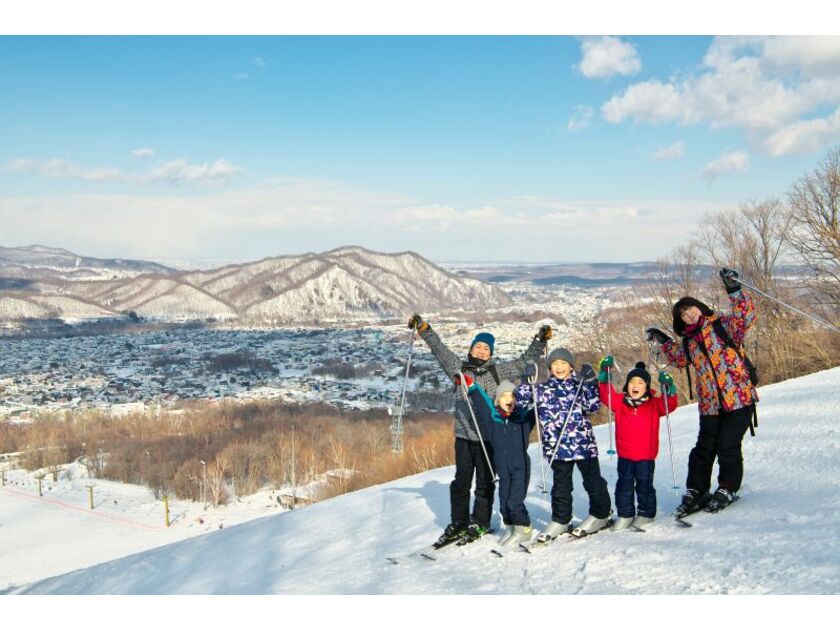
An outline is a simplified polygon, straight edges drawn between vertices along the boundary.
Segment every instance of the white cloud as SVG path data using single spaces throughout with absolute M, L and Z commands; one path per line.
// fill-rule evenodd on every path
M 568 120 L 566 128 L 569 133 L 580 131 L 590 126 L 593 115 L 593 109 L 588 106 L 579 105 L 574 107 L 574 113 Z
M 267 67 L 267 62 L 261 57 L 255 57 L 251 59 L 254 66 L 261 67 Z
M 150 157 L 154 156 L 154 149 L 150 148 L 139 148 L 131 151 L 131 155 L 138 158 L 143 158 Z
M 796 125 L 826 107 L 837 108 L 840 103 L 840 38 L 821 38 L 814 43 L 805 38 L 724 37 L 715 39 L 703 59 L 703 69 L 698 73 L 661 80 L 653 79 L 631 85 L 605 102 L 600 109 L 608 122 L 619 123 L 627 120 L 637 123 L 691 125 L 705 124 L 713 128 L 741 128 L 751 143 L 762 150 L 774 149 L 780 155 L 787 151 L 785 142 L 768 140 L 782 130 L 794 126 L 800 140 L 789 144 L 791 153 L 798 147 L 812 146 L 815 152 L 824 147 L 831 121 L 809 125 Z
M 743 151 L 733 151 L 724 154 L 706 165 L 701 171 L 701 175 L 710 184 L 718 177 L 723 174 L 733 172 L 744 172 L 748 170 L 749 166 L 749 155 Z
M 790 154 L 806 154 L 818 152 L 824 147 L 840 140 L 840 107 L 829 117 L 798 121 L 780 129 L 774 133 L 764 141 L 764 147 L 768 154 L 775 156 Z
M 219 159 L 213 162 L 194 165 L 183 159 L 174 160 L 160 165 L 145 174 L 128 173 L 113 167 L 85 167 L 63 159 L 38 160 L 25 158 L 12 160 L 3 165 L 3 169 L 15 173 L 29 173 L 55 179 L 73 179 L 91 182 L 115 182 L 141 184 L 152 183 L 164 183 L 175 185 L 186 183 L 212 183 L 227 182 L 240 173 L 244 172 L 243 168 L 223 159 Z
M 674 143 L 660 148 L 652 154 L 652 158 L 659 160 L 670 160 L 682 158 L 685 154 L 685 142 L 676 142 Z
M 607 78 L 617 74 L 626 76 L 638 73 L 641 69 L 641 61 L 634 46 L 615 37 L 606 36 L 598 38 L 584 38 L 581 47 L 583 57 L 577 67 L 586 78 Z

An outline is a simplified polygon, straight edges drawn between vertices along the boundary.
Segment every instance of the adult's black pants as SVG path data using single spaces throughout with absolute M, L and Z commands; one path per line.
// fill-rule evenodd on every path
M 455 477 L 450 486 L 451 516 L 452 523 L 466 526 L 470 521 L 470 499 L 473 479 L 475 476 L 475 499 L 472 514 L 473 520 L 481 526 L 489 529 L 491 519 L 495 487 L 495 483 L 480 442 L 456 437 L 455 444 L 455 462 L 456 468 Z M 493 457 L 492 444 L 484 443 L 491 461 Z
M 742 484 L 743 474 L 742 440 L 750 424 L 753 411 L 753 405 L 740 409 L 715 415 L 701 415 L 699 432 L 696 445 L 690 452 L 686 487 L 703 493 L 710 490 L 713 467 L 716 458 L 719 465 L 718 486 L 736 493 Z

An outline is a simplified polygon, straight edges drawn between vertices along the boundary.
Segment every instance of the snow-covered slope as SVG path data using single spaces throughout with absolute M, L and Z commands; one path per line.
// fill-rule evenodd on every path
M 836 593 L 840 591 L 840 493 L 836 492 L 840 463 L 840 431 L 836 420 L 840 401 L 840 372 L 840 368 L 761 388 L 758 437 L 744 437 L 746 473 L 741 502 L 717 515 L 699 514 L 692 529 L 678 528 L 667 516 L 679 501 L 673 492 L 665 425 L 656 475 L 660 519 L 644 533 L 606 532 L 581 541 L 562 541 L 531 555 L 511 550 L 502 559 L 490 554 L 490 537 L 466 547 L 441 552 L 434 563 L 415 556 L 395 565 L 386 562 L 386 556 L 405 554 L 434 539 L 449 520 L 448 487 L 454 469 L 444 468 L 353 493 L 300 510 L 261 519 L 33 584 L 17 592 L 30 593 L 503 593 L 611 594 Z M 687 456 L 697 432 L 697 406 L 681 407 L 671 418 L 679 484 L 683 483 Z M 527 505 L 537 527 L 545 524 L 551 512 L 546 497 L 538 492 L 540 465 L 533 447 L 534 473 Z M 576 473 L 575 514 L 583 518 L 588 507 Z M 602 470 L 612 489 L 615 482 L 615 460 L 602 454 Z M 605 426 L 595 429 L 603 452 L 609 442 Z

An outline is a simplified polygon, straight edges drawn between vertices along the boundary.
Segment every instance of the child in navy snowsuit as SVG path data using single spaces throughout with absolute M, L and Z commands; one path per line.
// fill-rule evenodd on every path
M 470 401 L 477 417 L 484 440 L 492 444 L 493 462 L 498 481 L 500 511 L 507 530 L 500 540 L 501 546 L 531 540 L 530 518 L 524 502 L 527 495 L 530 478 L 530 459 L 527 452 L 530 432 L 535 424 L 534 414 L 527 404 L 517 405 L 514 395 L 515 385 L 506 379 L 498 385 L 494 402 L 478 384 L 471 383 L 468 388 Z M 472 380 L 467 375 L 468 383 Z
M 536 398 L 542 429 L 543 456 L 550 462 L 553 473 L 552 502 L 552 520 L 536 540 L 544 542 L 571 531 L 576 535 L 591 534 L 608 525 L 611 503 L 606 480 L 601 476 L 598 458 L 598 450 L 589 416 L 601 406 L 598 393 L 597 378 L 591 366 L 585 363 L 578 374 L 574 370 L 574 357 L 567 349 L 559 348 L 550 353 L 547 360 L 550 375 L 546 383 L 536 384 Z M 590 501 L 588 516 L 572 531 L 572 473 L 576 466 L 580 472 Z M 532 386 L 525 382 L 516 391 L 516 402 L 523 405 L 534 397 Z

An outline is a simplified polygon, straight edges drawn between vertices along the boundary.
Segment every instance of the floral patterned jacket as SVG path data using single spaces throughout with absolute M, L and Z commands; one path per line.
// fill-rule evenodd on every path
M 752 298 L 749 293 L 742 289 L 729 295 L 733 312 L 704 318 L 699 332 L 688 338 L 688 357 L 681 341 L 669 341 L 661 346 L 670 364 L 679 368 L 685 368 L 689 360 L 696 370 L 696 391 L 701 415 L 719 415 L 721 411 L 730 412 L 749 406 L 758 400 L 756 389 L 751 382 L 746 364 L 737 350 L 730 347 L 714 332 L 713 321 L 719 319 L 734 343 L 741 347 L 747 331 L 755 321 L 757 316 Z M 701 346 L 696 337 L 702 340 Z

